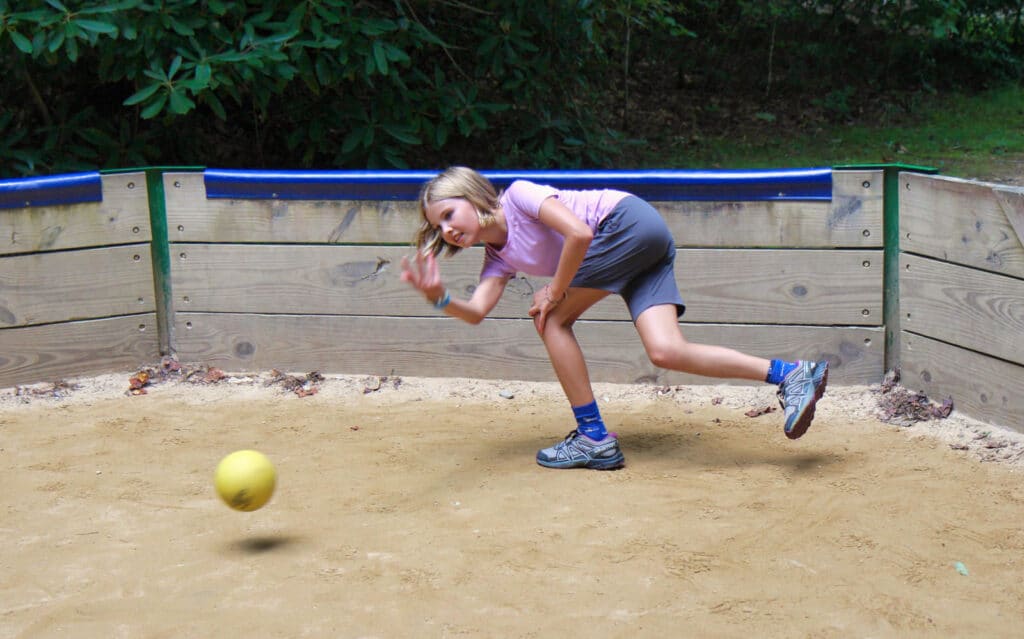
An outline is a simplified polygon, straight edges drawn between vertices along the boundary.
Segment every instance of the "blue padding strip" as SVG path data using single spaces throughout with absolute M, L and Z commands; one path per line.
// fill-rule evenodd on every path
M 593 189 L 606 188 L 624 190 L 651 201 L 705 201 L 832 200 L 832 169 L 827 167 L 802 169 L 689 171 L 667 170 L 623 171 L 481 171 L 501 189 L 516 179 L 525 179 L 567 189 Z M 437 174 L 433 171 L 274 171 L 207 169 L 204 175 L 207 198 L 315 200 L 415 200 L 423 183 Z
M 0 180 L 0 209 L 6 209 L 102 201 L 102 184 L 99 172 L 85 172 L 70 174 L 32 178 Z

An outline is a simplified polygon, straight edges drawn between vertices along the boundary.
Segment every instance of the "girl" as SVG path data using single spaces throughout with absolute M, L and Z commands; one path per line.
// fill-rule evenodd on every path
M 563 190 L 518 179 L 499 195 L 490 181 L 472 169 L 453 166 L 424 184 L 418 203 L 423 220 L 414 240 L 417 250 L 415 264 L 403 257 L 401 278 L 422 293 L 438 310 L 472 324 L 480 323 L 497 304 L 509 279 L 519 272 L 552 279 L 536 293 L 529 311 L 575 416 L 578 426 L 562 441 L 537 453 L 537 462 L 544 467 L 612 469 L 625 465 L 616 435 L 607 431 L 594 397 L 584 357 L 573 331 L 573 324 L 590 307 L 613 292 L 624 299 L 651 363 L 662 368 L 720 378 L 740 378 L 778 384 L 780 402 L 785 410 L 785 434 L 794 440 L 804 434 L 812 421 L 816 402 L 826 390 L 828 363 L 757 358 L 725 347 L 690 343 L 683 337 L 678 319 L 686 309 L 674 278 L 675 241 L 659 212 L 643 200 L 625 192 L 613 190 Z M 469 300 L 453 298 L 443 284 L 435 257 L 443 251 L 449 256 L 482 242 L 486 249 L 480 282 Z

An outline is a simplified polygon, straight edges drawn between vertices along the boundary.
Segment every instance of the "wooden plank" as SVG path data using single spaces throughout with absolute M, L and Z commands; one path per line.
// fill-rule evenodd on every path
M 398 278 L 400 258 L 411 250 L 397 247 L 173 244 L 172 249 L 172 284 L 176 309 L 195 312 L 288 313 L 421 316 L 433 314 L 424 300 Z M 688 307 L 685 322 L 715 322 L 880 325 L 882 320 L 882 255 L 880 250 L 802 251 L 683 249 L 677 253 L 676 275 Z M 484 250 L 475 247 L 441 263 L 446 284 L 457 295 L 468 299 L 477 284 Z M 534 292 L 542 287 L 547 278 L 520 277 L 512 281 L 492 317 L 526 317 Z M 587 312 L 587 319 L 630 319 L 621 298 L 611 297 Z
M 0 329 L 0 388 L 23 384 L 64 380 L 71 377 L 107 373 L 117 370 L 127 370 L 156 362 L 160 358 L 155 313 L 21 328 Z
M 692 247 L 759 247 L 792 248 L 874 247 L 881 246 L 881 215 L 874 217 L 867 211 L 855 210 L 844 215 L 841 210 L 831 210 L 829 203 L 817 202 L 663 202 L 655 204 L 663 214 L 679 246 Z
M 729 250 L 698 249 L 677 251 L 676 276 L 688 308 L 684 321 L 696 322 L 837 325 L 880 325 L 882 321 L 882 276 L 883 256 L 881 250 L 785 250 L 743 249 Z
M 1024 249 L 993 191 L 993 187 L 997 185 L 954 178 L 908 173 L 900 173 L 900 241 L 902 250 L 1006 275 L 1024 277 Z
M 0 328 L 16 327 L 55 322 L 141 313 L 155 311 L 152 267 L 149 244 L 141 244 L 53 253 L 38 253 L 0 258 Z
M 169 234 L 172 242 L 380 244 L 408 245 L 420 221 L 415 203 L 410 201 L 293 201 L 271 200 L 207 200 L 201 173 L 169 173 L 164 176 L 167 196 Z M 878 247 L 882 245 L 881 172 L 837 172 L 834 202 L 655 202 L 681 247 Z
M 901 338 L 902 347 L 901 384 L 912 390 L 925 392 L 931 400 L 939 401 L 952 396 L 955 410 L 978 420 L 1005 427 L 1024 433 L 1024 371 L 1023 367 L 909 332 L 904 332 Z
M 349 243 L 398 244 L 409 245 L 420 221 L 415 201 L 311 201 L 207 199 L 202 173 L 165 173 L 164 178 L 167 207 L 169 239 L 174 242 L 253 242 L 345 244 Z
M 827 224 L 832 233 L 832 246 L 843 246 L 884 247 L 884 202 L 885 196 L 884 171 L 879 169 L 873 170 L 833 170 L 833 192 Z
M 1020 243 L 1024 246 L 1024 188 L 1018 187 L 997 187 L 992 190 L 1008 221 L 1014 230 Z
M 551 380 L 555 379 L 543 345 L 529 320 L 489 320 L 472 327 L 451 318 L 415 318 L 176 313 L 177 354 L 182 362 L 203 363 L 235 371 L 262 371 L 272 369 L 325 373 L 464 377 L 494 379 Z M 763 357 L 828 358 L 834 367 L 829 378 L 837 384 L 867 384 L 882 381 L 883 332 L 881 328 L 709 325 L 684 326 L 686 337 L 693 342 L 722 344 Z M 628 322 L 578 321 L 577 334 L 587 356 L 593 381 L 666 384 L 705 384 L 726 382 L 657 369 L 648 361 L 634 327 Z
M 653 203 L 663 214 L 679 246 L 692 247 L 766 247 L 789 248 L 877 247 L 883 246 L 883 173 L 879 171 L 835 171 L 833 175 L 833 200 L 829 202 L 660 202 Z
M 151 241 L 151 232 L 145 174 L 141 172 L 101 176 L 104 201 L 98 202 L 7 210 L 0 212 L 0 255 L 143 242 Z
M 1024 281 L 1009 277 L 907 254 L 901 254 L 900 294 L 903 329 L 1024 365 Z

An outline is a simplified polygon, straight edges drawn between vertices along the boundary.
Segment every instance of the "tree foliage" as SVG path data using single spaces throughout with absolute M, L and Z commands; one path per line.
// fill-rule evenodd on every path
M 71 170 L 152 165 L 193 165 L 288 168 L 439 167 L 454 161 L 482 166 L 571 167 L 616 165 L 629 143 L 631 110 L 638 98 L 629 88 L 665 78 L 697 78 L 703 92 L 808 94 L 840 114 L 851 95 L 865 87 L 929 90 L 949 86 L 961 88 L 1020 77 L 1022 0 L 937 0 L 866 2 L 671 0 L 137 0 L 0 0 L 0 176 L 31 175 Z

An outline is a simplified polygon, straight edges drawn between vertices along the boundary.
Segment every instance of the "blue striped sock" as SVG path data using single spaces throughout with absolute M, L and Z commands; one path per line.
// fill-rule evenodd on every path
M 604 439 L 607 435 L 606 427 L 601 416 L 596 400 L 586 405 L 572 408 L 575 417 L 577 422 L 577 430 L 581 433 L 594 440 L 598 441 Z
M 780 384 L 790 372 L 798 366 L 798 362 L 788 362 L 777 359 L 772 359 L 770 365 L 767 377 L 765 382 L 772 384 Z

